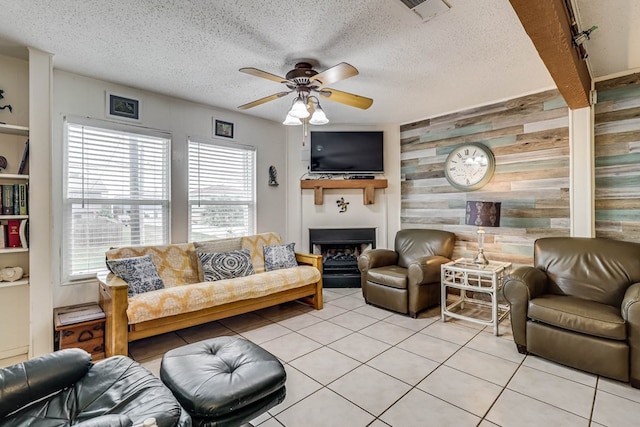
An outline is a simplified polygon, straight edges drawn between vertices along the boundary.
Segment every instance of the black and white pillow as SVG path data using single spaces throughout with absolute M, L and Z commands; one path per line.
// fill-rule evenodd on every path
M 255 274 L 249 250 L 243 249 L 233 251 L 213 253 L 198 252 L 198 257 L 202 265 L 205 281 L 214 281 L 239 277 L 247 276 Z
M 290 243 L 285 245 L 264 246 L 265 271 L 270 271 L 287 268 L 292 268 L 298 266 L 294 250 L 295 243 Z
M 164 284 L 162 280 L 159 276 L 156 268 L 149 256 L 145 256 L 119 259 L 106 260 L 107 268 L 114 274 L 128 283 L 128 296 L 131 297 L 135 295 L 164 288 Z

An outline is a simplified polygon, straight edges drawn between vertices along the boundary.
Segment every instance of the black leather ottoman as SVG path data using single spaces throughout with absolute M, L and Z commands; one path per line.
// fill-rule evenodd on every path
M 231 427 L 240 425 L 253 419 L 284 400 L 286 375 L 284 368 L 275 356 L 249 341 L 235 337 L 219 337 L 187 345 L 168 351 L 163 357 L 160 370 L 161 379 L 191 416 L 194 426 Z

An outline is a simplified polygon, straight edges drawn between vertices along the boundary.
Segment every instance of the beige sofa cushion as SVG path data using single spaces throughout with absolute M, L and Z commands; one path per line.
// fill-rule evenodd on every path
M 127 311 L 128 323 L 132 324 L 178 314 L 195 311 L 231 302 L 259 297 L 317 282 L 321 279 L 321 273 L 314 267 L 304 265 L 292 268 L 265 272 L 249 276 L 210 282 L 195 283 L 188 286 L 179 286 L 145 293 L 130 297 Z
M 181 244 L 173 244 L 153 246 L 135 246 L 112 249 L 106 252 L 106 259 L 118 259 L 136 257 L 147 255 L 151 258 L 158 271 L 158 273 L 164 284 L 165 288 L 200 282 L 198 261 L 193 243 L 185 243 Z

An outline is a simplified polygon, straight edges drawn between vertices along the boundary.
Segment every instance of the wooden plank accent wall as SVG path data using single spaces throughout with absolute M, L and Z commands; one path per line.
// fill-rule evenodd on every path
M 467 200 L 474 200 L 502 202 L 501 226 L 497 228 L 486 228 L 484 250 L 488 259 L 531 265 L 533 261 L 533 243 L 537 237 L 569 235 L 569 154 L 568 107 L 556 89 L 495 104 L 408 124 L 401 126 L 401 228 L 432 228 L 455 232 L 457 239 L 454 257 L 473 257 L 478 250 L 476 227 L 465 225 L 465 208 Z M 444 160 L 454 147 L 465 142 L 480 142 L 491 148 L 496 158 L 496 170 L 490 182 L 479 190 L 467 192 L 459 191 L 450 185 L 444 176 Z
M 640 73 L 638 73 L 596 83 L 597 101 L 595 112 L 595 204 L 596 236 L 628 241 L 640 241 Z

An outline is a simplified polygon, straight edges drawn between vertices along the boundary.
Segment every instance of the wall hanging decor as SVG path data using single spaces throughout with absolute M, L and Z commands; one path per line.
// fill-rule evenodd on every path
M 234 139 L 234 134 L 235 128 L 234 123 L 231 122 L 214 119 L 214 137 L 223 137 L 232 140 Z
M 117 94 L 106 92 L 106 116 L 111 118 L 120 119 L 126 119 L 134 121 L 140 121 L 140 100 L 128 97 Z
M 341 198 L 336 201 L 337 204 L 339 208 L 339 213 L 343 213 L 346 212 L 349 204 L 349 202 L 346 202 L 342 196 Z
M 271 165 L 269 168 L 269 176 L 268 185 L 271 186 L 278 186 L 279 184 L 277 181 L 277 170 L 275 166 Z

